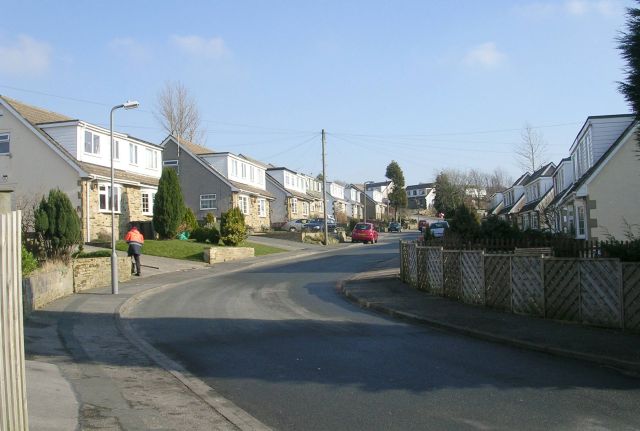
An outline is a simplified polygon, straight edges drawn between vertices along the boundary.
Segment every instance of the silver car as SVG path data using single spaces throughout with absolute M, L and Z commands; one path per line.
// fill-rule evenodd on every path
M 292 220 L 286 223 L 282 226 L 282 229 L 285 230 L 292 232 L 300 232 L 302 231 L 305 224 L 309 223 L 310 219 L 295 219 L 297 220 Z
M 442 237 L 445 235 L 445 231 L 449 228 L 449 225 L 447 221 L 438 221 L 440 222 L 431 223 L 429 227 L 430 231 L 433 236 L 437 238 Z

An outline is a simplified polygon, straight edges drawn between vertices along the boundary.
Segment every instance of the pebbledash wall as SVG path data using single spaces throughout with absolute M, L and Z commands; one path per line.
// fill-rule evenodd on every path
M 74 259 L 70 264 L 61 263 L 49 264 L 33 273 L 22 281 L 23 299 L 23 307 L 26 314 L 43 307 L 54 300 L 79 292 L 90 289 L 109 286 L 111 282 L 111 272 L 110 257 L 97 258 Z M 118 278 L 120 282 L 131 280 L 131 263 L 129 257 L 118 257 Z

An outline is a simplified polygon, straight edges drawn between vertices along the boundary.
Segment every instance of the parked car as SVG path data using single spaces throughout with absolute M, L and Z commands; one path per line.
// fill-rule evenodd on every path
M 428 224 L 427 220 L 420 220 L 418 223 L 418 229 L 420 232 L 424 232 L 426 228 L 430 227 L 429 226 L 429 222 Z
M 295 219 L 297 220 L 292 220 L 286 223 L 282 226 L 282 229 L 285 230 L 292 232 L 300 232 L 302 231 L 305 224 L 309 223 L 309 219 Z
M 388 232 L 402 232 L 402 227 L 401 223 L 397 222 L 390 222 L 388 228 Z
M 373 223 L 358 223 L 354 228 L 351 235 L 351 242 L 361 242 L 365 243 L 369 242 L 373 244 L 378 242 L 378 233 L 375 229 Z
M 303 230 L 307 231 L 318 232 L 324 230 L 324 218 L 316 218 L 310 220 L 305 224 L 303 226 Z M 335 232 L 337 227 L 335 222 L 328 218 L 327 223 L 328 230 L 331 232 Z
M 437 238 L 442 237 L 445 235 L 445 231 L 449 228 L 449 225 L 447 221 L 441 221 L 433 223 L 429 226 L 430 231 L 433 236 Z

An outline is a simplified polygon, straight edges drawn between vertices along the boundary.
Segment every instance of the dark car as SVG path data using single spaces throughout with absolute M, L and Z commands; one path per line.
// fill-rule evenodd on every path
M 401 223 L 397 222 L 391 222 L 388 227 L 388 232 L 402 232 L 402 227 Z
M 307 223 L 303 225 L 303 230 L 308 231 L 315 232 L 319 232 L 324 230 L 324 218 L 316 218 L 311 220 Z M 327 226 L 329 231 L 332 232 L 336 231 L 336 223 L 328 220 Z
M 366 243 L 368 242 L 372 244 L 378 242 L 378 233 L 375 229 L 373 223 L 358 223 L 354 228 L 351 235 L 352 242 L 361 242 Z

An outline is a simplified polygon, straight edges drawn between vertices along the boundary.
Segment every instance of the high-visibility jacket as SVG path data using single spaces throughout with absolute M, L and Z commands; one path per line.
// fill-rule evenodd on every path
M 144 238 L 142 234 L 136 229 L 130 229 L 132 230 L 128 231 L 124 238 L 125 241 L 129 243 L 133 242 L 141 244 L 145 243 L 144 242 Z

